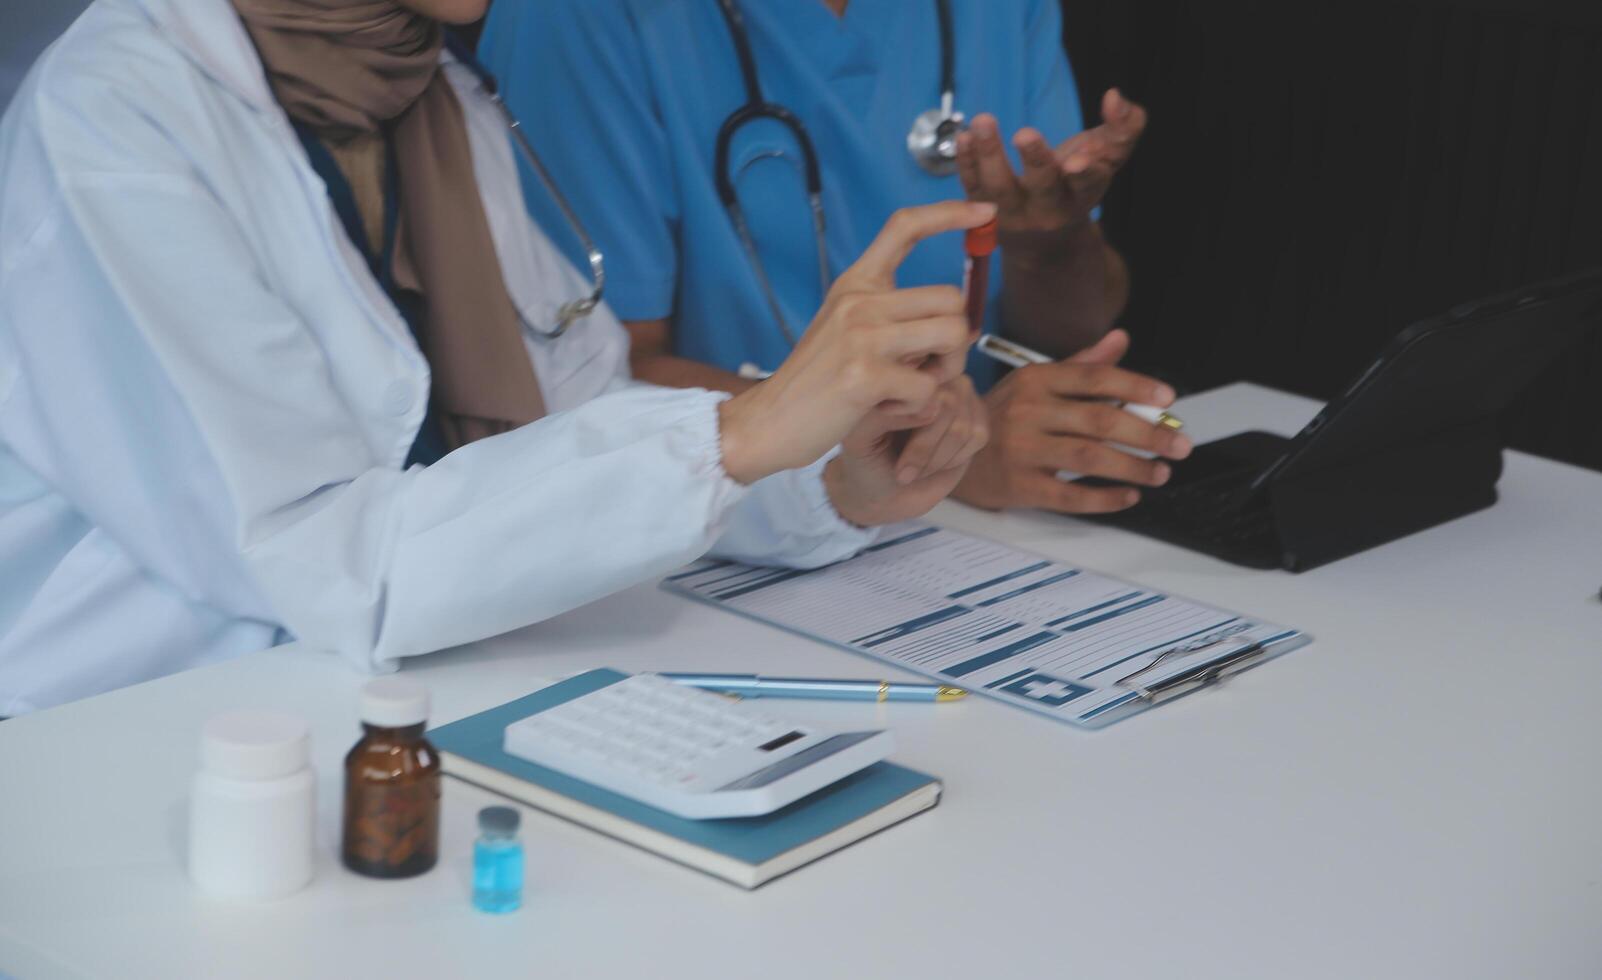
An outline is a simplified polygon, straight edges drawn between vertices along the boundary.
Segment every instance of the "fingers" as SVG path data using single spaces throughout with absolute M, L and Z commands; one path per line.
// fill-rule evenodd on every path
M 908 321 L 950 315 L 966 316 L 965 299 L 961 290 L 948 284 L 901 289 L 886 294 L 872 302 L 873 309 L 886 319 L 898 321 Z
M 1120 90 L 1112 88 L 1105 93 L 1102 102 L 1102 114 L 1106 125 L 1110 127 L 1115 140 L 1121 145 L 1131 150 L 1142 134 L 1148 121 L 1148 114 L 1144 108 L 1124 97 Z
M 940 387 L 937 383 L 936 388 L 937 394 L 921 406 L 913 406 L 913 410 L 892 411 L 882 408 L 874 411 L 885 433 L 898 432 L 924 428 L 935 423 L 942 416 L 943 406 L 938 393 Z
M 988 438 L 988 423 L 985 408 L 974 392 L 971 381 L 965 375 L 943 386 L 937 399 L 942 410 L 936 422 L 916 432 L 910 437 L 897 462 L 897 480 L 904 485 L 967 463 L 985 444 Z
M 1014 207 L 1023 195 L 1023 190 L 1006 154 L 997 120 L 993 115 L 986 113 L 975 117 L 968 131 L 958 139 L 959 172 L 963 156 L 969 157 L 972 164 L 970 173 L 975 186 L 968 193 L 977 199 L 997 202 L 1004 209 Z
M 899 455 L 896 465 L 896 481 L 904 486 L 942 468 L 934 464 L 957 419 L 957 412 L 948 404 L 932 423 L 912 433 Z M 949 457 L 951 451 L 947 450 L 943 453 Z
M 1053 150 L 1040 131 L 1026 127 L 1014 135 L 1014 142 L 1023 165 L 1023 171 L 1020 182 L 1025 191 L 1034 195 L 1048 195 L 1057 193 L 1059 185 L 1058 160 Z
M 1143 108 L 1126 99 L 1115 89 L 1111 89 L 1103 97 L 1103 123 L 1077 135 L 1064 144 L 1065 149 L 1126 158 L 1133 150 L 1146 127 L 1147 115 Z
M 1145 128 L 1147 116 L 1144 109 L 1123 98 L 1115 88 L 1104 95 L 1103 104 L 1104 123 L 1068 139 L 1055 153 L 1061 171 L 1065 176 L 1085 181 L 1096 179 L 1110 179 L 1131 157 Z
M 1172 476 L 1170 466 L 1161 460 L 1145 459 L 1120 450 L 1105 442 L 1076 436 L 1050 436 L 1043 440 L 1033 459 L 1034 463 L 1052 472 L 1063 471 L 1143 486 L 1156 487 L 1165 485 Z
M 968 349 L 972 341 L 961 292 L 951 286 L 933 286 L 887 292 L 851 293 L 831 299 L 827 318 L 846 332 L 852 358 L 910 364 L 929 373 L 940 384 L 962 373 Z M 808 341 L 819 344 L 823 333 L 809 333 Z
M 899 361 L 918 363 L 931 356 L 942 358 L 965 353 L 969 340 L 968 325 L 965 317 L 960 315 L 944 315 L 887 324 L 879 329 L 881 352 L 886 356 Z M 943 364 L 930 365 L 932 372 L 939 376 L 941 381 L 948 380 Z
M 1172 459 L 1188 458 L 1193 448 L 1188 438 L 1166 427 L 1152 424 L 1113 404 L 1066 400 L 1038 406 L 1035 425 L 1040 431 L 1056 435 L 1078 436 L 1151 452 Z M 1092 471 L 1058 462 L 1059 467 L 1087 473 Z
M 900 365 L 886 368 L 882 373 L 876 385 L 878 400 L 877 408 L 886 415 L 919 417 L 929 410 L 931 403 L 939 393 L 940 383 L 930 374 L 911 366 Z
M 1140 495 L 1136 489 L 1124 487 L 1093 487 L 1061 480 L 1051 473 L 1041 472 L 1022 481 L 1017 493 L 1021 505 L 1066 513 L 1109 513 L 1127 509 L 1140 501 Z
M 1104 151 L 1093 141 L 1087 148 L 1070 154 L 1061 168 L 1062 177 L 1075 195 L 1089 194 L 1099 200 L 1105 189 L 1111 182 L 1124 161 Z
M 972 421 L 967 412 L 960 412 L 955 415 L 935 451 L 921 471 L 921 476 L 926 477 L 939 473 L 966 462 L 973 453 L 967 449 L 973 441 Z
M 1060 399 L 1037 401 L 1015 398 L 997 414 L 998 444 L 1009 468 L 1033 471 L 1066 471 L 1147 486 L 1163 486 L 1171 476 L 1170 466 L 1161 458 L 1149 459 L 1135 453 L 1143 450 L 1170 459 L 1185 459 L 1193 449 L 1187 438 L 1164 427 L 1153 425 L 1113 405 Z
M 957 378 L 964 376 L 966 372 L 969 347 L 965 347 L 942 356 L 933 364 L 926 367 L 935 374 L 940 383 L 947 383 Z M 972 340 L 971 333 L 966 339 Z
M 953 426 L 951 442 L 954 448 L 951 456 L 943 460 L 936 458 L 936 468 L 931 472 L 939 472 L 968 464 L 987 444 L 989 439 L 988 409 L 974 390 L 971 381 L 965 376 L 956 383 L 960 386 L 961 414 L 957 423 Z M 965 431 L 968 438 L 959 439 Z
M 989 425 L 989 417 L 983 402 L 976 399 L 976 403 L 973 416 L 974 422 L 968 443 L 963 447 L 953 465 L 968 466 L 989 443 L 991 433 Z
M 1171 387 L 1152 378 L 1110 365 L 1069 361 L 1033 365 L 1016 370 L 1014 384 L 1066 398 L 1088 399 L 1099 398 L 1165 407 L 1171 405 L 1176 396 Z
M 836 283 L 837 288 L 843 287 L 848 291 L 865 288 L 893 289 L 896 270 L 915 246 L 925 239 L 944 232 L 978 227 L 996 216 L 996 206 L 990 203 L 959 201 L 947 201 L 934 204 L 901 209 L 894 213 L 858 261 L 845 271 Z
M 964 131 L 958 135 L 956 143 L 957 149 L 957 172 L 966 196 L 971 200 L 980 200 L 984 198 L 977 153 L 971 131 Z
M 1131 338 L 1127 331 L 1121 328 L 1112 329 L 1094 344 L 1067 358 L 1070 362 L 1082 364 L 1092 364 L 1115 365 L 1127 354 L 1131 344 Z

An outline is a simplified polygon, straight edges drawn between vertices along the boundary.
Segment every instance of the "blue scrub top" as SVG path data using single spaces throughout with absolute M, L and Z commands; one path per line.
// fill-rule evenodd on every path
M 748 361 L 771 371 L 790 353 L 715 187 L 714 150 L 719 126 L 746 98 L 735 52 L 716 0 L 498 0 L 492 6 L 479 52 L 555 179 L 605 254 L 608 302 L 622 320 L 672 319 L 675 353 L 733 371 Z M 836 276 L 862 253 L 895 209 L 963 197 L 959 178 L 929 176 L 908 155 L 905 138 L 915 117 L 939 102 L 940 36 L 934 0 L 851 0 L 840 18 L 818 0 L 740 0 L 766 99 L 789 107 L 807 126 L 821 162 L 830 273 Z M 951 0 L 955 28 L 957 108 L 971 117 L 985 111 L 997 116 L 1006 141 L 1020 126 L 1035 126 L 1055 145 L 1083 128 L 1077 93 L 1062 43 L 1058 0 Z M 792 329 L 804 330 L 821 304 L 815 244 L 797 147 L 785 128 L 760 120 L 744 128 L 731 147 L 731 170 L 754 238 Z M 900 268 L 901 286 L 962 283 L 964 262 L 960 234 L 948 234 L 921 244 Z M 582 269 L 582 251 L 543 188 L 525 168 L 524 183 L 533 216 Z M 1000 260 L 992 270 L 988 329 L 999 329 Z M 971 365 L 983 386 L 994 365 Z

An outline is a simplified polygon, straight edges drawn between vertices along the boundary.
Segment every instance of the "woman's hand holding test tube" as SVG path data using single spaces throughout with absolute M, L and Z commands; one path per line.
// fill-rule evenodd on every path
M 987 437 L 984 409 L 962 372 L 971 339 L 962 291 L 948 285 L 896 289 L 896 269 L 919 241 L 937 234 L 977 227 L 996 217 L 994 204 L 953 201 L 898 211 L 858 261 L 837 279 L 818 315 L 791 355 L 769 379 L 723 403 L 720 409 L 724 468 L 732 478 L 747 484 L 781 470 L 806 466 L 838 444 L 845 449 L 824 474 L 832 502 L 843 517 L 863 525 L 919 515 L 951 491 Z M 918 457 L 910 481 L 898 478 L 906 430 L 936 431 L 927 455 Z

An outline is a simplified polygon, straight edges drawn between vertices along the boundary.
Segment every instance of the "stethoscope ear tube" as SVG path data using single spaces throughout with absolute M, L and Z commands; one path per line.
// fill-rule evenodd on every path
M 801 120 L 786 107 L 765 99 L 750 39 L 736 0 L 717 0 L 736 54 L 746 100 L 723 120 L 716 138 L 714 153 L 714 178 L 716 190 L 751 265 L 766 302 L 778 328 L 792 347 L 796 341 L 757 249 L 738 198 L 731 161 L 733 139 L 744 126 L 761 119 L 770 119 L 788 129 L 799 149 L 813 223 L 820 282 L 820 304 L 830 287 L 820 162 L 808 130 Z M 955 109 L 955 43 L 950 0 L 935 0 L 940 34 L 940 104 L 915 118 L 907 137 L 908 152 L 921 169 L 936 176 L 949 176 L 956 171 L 956 137 L 968 126 L 964 115 Z
M 952 111 L 956 87 L 955 76 L 954 28 L 949 0 L 935 0 L 941 39 L 941 66 L 940 89 L 943 108 L 949 115 Z
M 734 206 L 737 201 L 737 194 L 733 182 L 730 156 L 734 137 L 745 126 L 760 119 L 770 119 L 782 125 L 791 133 L 801 153 L 806 190 L 809 196 L 821 196 L 821 169 L 818 157 L 809 133 L 798 117 L 782 105 L 764 102 L 744 104 L 728 116 L 720 127 L 715 146 L 715 181 L 720 199 L 726 208 Z

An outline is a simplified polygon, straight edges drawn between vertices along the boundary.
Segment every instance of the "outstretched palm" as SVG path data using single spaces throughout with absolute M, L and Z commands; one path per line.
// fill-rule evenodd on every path
M 1055 232 L 1081 224 L 1101 202 L 1112 180 L 1133 153 L 1147 122 L 1147 112 L 1112 88 L 1102 98 L 1103 124 L 1075 135 L 1053 149 L 1038 130 L 1024 127 L 1013 138 L 1023 164 L 1022 173 L 1015 173 L 1005 153 L 997 120 L 986 113 L 975 118 L 969 131 L 958 138 L 958 171 L 969 200 L 994 202 L 999 207 L 998 220 L 1002 232 Z

